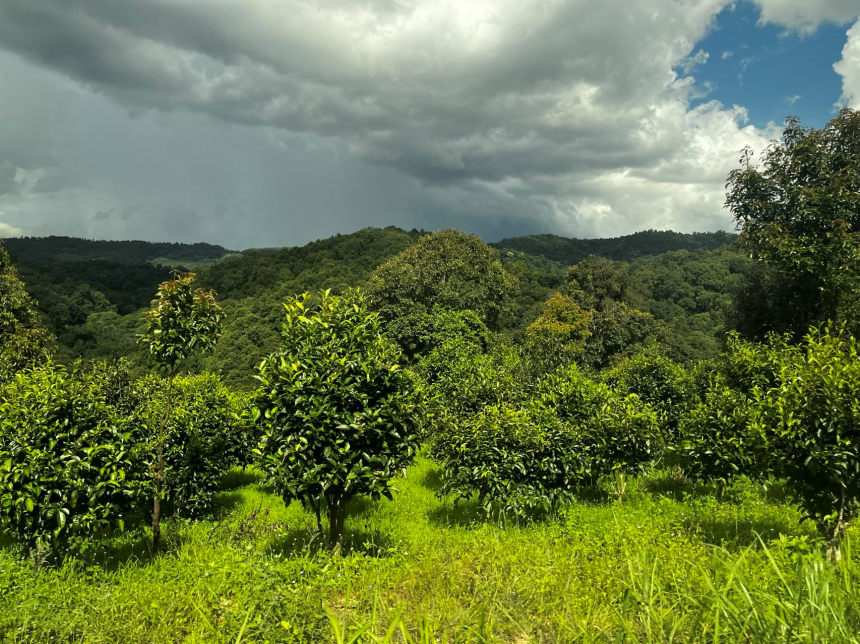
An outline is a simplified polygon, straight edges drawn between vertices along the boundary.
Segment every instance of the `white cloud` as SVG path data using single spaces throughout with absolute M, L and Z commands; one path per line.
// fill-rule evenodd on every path
M 855 21 L 860 15 L 860 2 L 856 0 L 752 0 L 761 8 L 761 15 L 760 22 L 764 24 L 777 24 L 802 33 L 810 33 L 815 31 L 820 24 L 827 22 L 839 24 L 844 24 Z
M 838 105 L 860 109 L 860 20 L 858 20 L 848 32 L 847 42 L 843 50 L 841 60 L 834 65 L 834 70 L 842 76 L 843 91 Z
M 721 53 L 721 58 L 722 60 L 726 60 L 732 56 L 733 56 L 734 52 L 729 50 L 726 50 Z
M 680 66 L 684 73 L 688 75 L 706 64 L 709 59 L 709 53 L 700 49 L 694 54 L 685 58 L 681 63 Z
M 403 209 L 426 214 L 425 227 L 439 221 L 485 231 L 503 225 L 578 233 L 622 233 L 658 225 L 690 230 L 728 226 L 723 206 L 725 176 L 746 144 L 761 149 L 773 134 L 745 125 L 743 109 L 711 103 L 691 110 L 690 99 L 703 96 L 693 77 L 679 79 L 673 69 L 684 68 L 689 75 L 708 60 L 707 52 L 694 50 L 727 0 L 652 0 L 645 4 L 622 0 L 504 0 L 462 3 L 451 0 L 308 0 L 225 2 L 219 3 L 14 0 L 0 5 L 0 45 L 29 63 L 68 77 L 86 96 L 74 117 L 75 131 L 41 135 L 36 117 L 29 117 L 41 147 L 23 136 L 13 146 L 20 158 L 11 160 L 27 172 L 26 194 L 11 205 L 19 218 L 60 207 L 101 234 L 120 235 L 146 216 L 151 225 L 165 212 L 181 218 L 186 231 L 215 231 L 225 221 L 215 207 L 254 218 L 254 212 L 284 210 L 282 193 L 266 183 L 260 191 L 224 191 L 224 176 L 238 175 L 255 186 L 258 164 L 273 162 L 265 141 L 308 146 L 294 158 L 325 159 L 315 171 L 322 186 L 335 166 L 353 178 L 383 171 Z M 375 201 L 351 195 L 340 204 L 334 230 L 354 228 L 347 218 L 366 218 Z M 167 167 L 180 178 L 162 193 L 178 195 L 171 204 L 142 194 Z M 94 216 L 139 204 L 142 210 L 127 219 Z M 158 166 L 104 151 L 111 142 Z M 137 115 L 127 120 L 97 95 Z M 356 185 L 355 191 L 380 192 L 380 187 Z M 251 243 L 274 242 L 263 231 Z M 207 137 L 195 147 L 189 133 Z M 44 104 L 25 94 L 18 101 Z
M 799 94 L 794 94 L 796 95 L 788 96 L 786 97 L 785 102 L 791 107 L 793 107 L 797 101 L 801 99 L 803 97 Z

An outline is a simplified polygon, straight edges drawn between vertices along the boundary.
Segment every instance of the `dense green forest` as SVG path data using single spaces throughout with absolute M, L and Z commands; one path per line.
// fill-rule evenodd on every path
M 185 269 L 196 263 L 200 285 L 214 289 L 228 313 L 224 336 L 213 355 L 197 359 L 193 368 L 221 372 L 232 385 L 250 386 L 257 362 L 276 347 L 283 298 L 298 293 L 328 288 L 337 293 L 364 286 L 375 268 L 415 243 L 426 232 L 389 227 L 384 229 L 369 228 L 296 247 L 247 251 L 225 257 L 226 249 L 205 245 L 157 244 L 145 242 L 98 242 L 52 237 L 42 249 L 34 238 L 5 240 L 21 277 L 59 345 L 58 360 L 129 357 L 135 374 L 144 373 L 145 356 L 134 346 L 134 334 L 139 331 L 140 311 L 148 306 L 157 285 L 170 276 L 170 266 Z M 533 246 L 532 241 L 546 236 L 505 239 L 505 248 L 529 248 L 550 253 L 550 257 L 500 250 L 505 269 L 518 283 L 500 319 L 500 329 L 516 338 L 539 316 L 545 301 L 554 292 L 564 288 L 568 267 L 552 259 L 563 255 L 582 258 L 605 251 L 610 259 L 636 257 L 634 261 L 619 261 L 617 265 L 631 277 L 625 302 L 665 323 L 665 342 L 671 356 L 684 361 L 716 356 L 721 347 L 728 307 L 750 262 L 735 247 L 735 237 L 725 234 L 688 234 L 648 231 L 616 239 L 577 240 L 551 236 L 547 240 L 570 248 L 562 252 L 545 244 Z M 175 258 L 170 265 L 152 264 L 159 257 Z M 201 266 L 206 259 L 220 261 Z
M 860 112 L 845 110 L 819 131 L 789 118 L 782 138 L 754 165 L 747 156 L 728 177 L 726 203 L 741 234 L 693 236 L 647 231 L 625 241 L 599 240 L 607 254 L 570 255 L 573 263 L 488 245 L 476 236 L 452 229 L 433 232 L 370 228 L 293 248 L 248 251 L 190 271 L 171 271 L 145 260 L 117 272 L 111 259 L 13 260 L 0 244 L 0 638 L 14 642 L 443 642 L 860 643 L 860 562 L 853 554 L 860 523 Z M 523 238 L 528 249 L 567 245 L 561 238 Z M 151 302 L 140 304 L 149 283 Z

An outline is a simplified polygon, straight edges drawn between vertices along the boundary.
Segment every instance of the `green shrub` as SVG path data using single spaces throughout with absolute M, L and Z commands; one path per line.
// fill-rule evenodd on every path
M 722 486 L 738 475 L 747 475 L 754 479 L 767 472 L 764 460 L 765 445 L 761 434 L 752 430 L 750 424 L 754 411 L 753 402 L 742 393 L 725 386 L 716 386 L 705 394 L 704 399 L 680 421 L 679 440 L 673 448 L 674 454 L 688 477 L 697 481 L 718 483 Z
M 442 494 L 453 493 L 456 498 L 468 498 L 477 492 L 480 503 L 488 512 L 494 508 L 516 515 L 538 508 L 549 511 L 568 499 L 589 475 L 585 450 L 577 441 L 577 432 L 569 425 L 563 424 L 553 411 L 538 405 L 530 405 L 522 410 L 503 405 L 489 407 L 452 427 L 436 445 L 435 455 L 442 461 L 444 468 Z
M 253 450 L 251 425 L 242 413 L 247 404 L 228 389 L 217 375 L 206 373 L 197 375 L 176 376 L 173 383 L 171 409 L 166 425 L 164 454 L 166 499 L 170 501 L 180 516 L 199 518 L 209 513 L 223 474 L 232 467 L 248 465 Z M 152 374 L 135 384 L 135 394 L 141 408 L 138 418 L 149 430 L 148 440 L 153 445 L 158 439 L 157 429 L 165 413 L 167 387 L 164 379 Z
M 524 402 L 527 396 L 528 380 L 524 365 L 516 348 L 509 345 L 500 345 L 491 353 L 483 353 L 472 343 L 459 339 L 446 343 L 434 350 L 416 366 L 416 372 L 427 382 L 440 422 L 455 424 L 489 406 L 504 404 L 518 404 Z
M 590 381 L 575 366 L 555 372 L 537 385 L 535 400 L 519 409 L 505 404 L 487 407 L 480 413 L 462 418 L 460 422 L 447 425 L 434 444 L 434 456 L 442 462 L 445 471 L 443 490 L 464 498 L 476 493 L 487 510 L 496 507 L 519 515 L 532 508 L 550 509 L 566 499 L 584 483 L 605 476 L 620 476 L 619 496 L 623 494 L 624 476 L 641 471 L 658 453 L 662 440 L 655 413 L 634 395 L 618 396 L 605 385 Z
M 756 392 L 756 414 L 753 420 L 753 430 L 765 436 L 771 469 L 779 476 L 785 478 L 807 515 L 815 521 L 821 533 L 829 537 L 834 545 L 839 542 L 848 523 L 857 516 L 860 505 L 860 359 L 855 338 L 843 333 L 825 329 L 810 331 L 800 352 L 800 359 L 794 360 L 781 371 L 778 384 L 769 390 Z
M 694 399 L 693 383 L 688 373 L 679 365 L 661 353 L 654 347 L 633 356 L 601 374 L 601 380 L 620 395 L 635 394 L 654 409 L 669 441 L 677 439 L 679 423 Z
M 347 502 L 356 495 L 391 498 L 393 478 L 416 456 L 423 413 L 412 379 L 399 368 L 400 352 L 381 332 L 378 315 L 369 311 L 365 300 L 358 292 L 337 298 L 324 291 L 319 306 L 311 311 L 309 293 L 287 301 L 281 350 L 265 359 L 260 368 L 257 402 L 264 434 L 259 449 L 261 463 L 286 502 L 296 498 L 314 509 L 322 536 L 321 512 L 327 509 L 329 518 L 329 537 L 333 547 L 340 547 Z
M 590 380 L 575 366 L 557 371 L 544 379 L 538 386 L 537 395 L 541 404 L 553 410 L 563 422 L 577 428 L 579 440 L 588 457 L 588 469 L 593 476 L 621 474 L 625 475 L 639 472 L 661 452 L 665 439 L 657 420 L 656 413 L 634 394 L 625 396 L 617 394 L 604 384 Z
M 480 352 L 486 351 L 489 341 L 489 333 L 486 326 L 474 311 L 469 310 L 461 311 L 448 310 L 436 307 L 430 312 L 419 311 L 396 317 L 386 322 L 384 329 L 387 336 L 396 342 L 403 352 L 405 359 L 412 363 L 431 352 L 435 348 L 440 347 L 447 342 L 460 341 L 473 345 Z
M 133 425 L 118 417 L 113 409 L 105 404 L 98 380 L 76 368 L 71 371 L 50 364 L 16 376 L 0 389 L 0 517 L 13 534 L 33 548 L 54 549 L 66 543 L 83 550 L 90 539 L 102 532 L 123 527 L 135 501 L 146 486 L 146 470 L 141 465 L 138 437 L 132 430 Z
M 527 355 L 532 370 L 539 375 L 549 373 L 560 367 L 571 365 L 581 356 L 587 339 L 590 335 L 589 327 L 592 317 L 592 312 L 584 310 L 570 297 L 557 293 L 545 303 L 543 313 L 527 329 L 525 335 Z

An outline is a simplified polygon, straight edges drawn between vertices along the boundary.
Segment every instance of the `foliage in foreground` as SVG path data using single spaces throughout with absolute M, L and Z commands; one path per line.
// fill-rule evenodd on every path
M 212 509 L 213 500 L 224 472 L 230 468 L 249 464 L 252 454 L 254 433 L 249 419 L 244 413 L 247 405 L 242 397 L 231 392 L 216 375 L 212 374 L 177 376 L 174 380 L 171 393 L 171 408 L 164 431 L 164 499 L 170 503 L 178 515 L 183 517 L 200 518 L 208 515 Z M 158 427 L 165 415 L 167 406 L 167 394 L 164 379 L 152 375 L 134 384 L 133 394 L 138 406 L 134 421 L 147 428 L 148 454 L 156 453 L 159 436 Z
M 860 599 L 857 582 L 858 564 L 849 547 L 859 536 L 852 530 L 840 563 L 828 564 L 816 550 L 815 530 L 775 487 L 768 490 L 741 479 L 728 488 L 721 504 L 702 490 L 662 472 L 632 480 L 625 504 L 592 502 L 571 506 L 555 522 L 488 521 L 475 505 L 437 498 L 438 468 L 421 459 L 401 482 L 397 503 L 355 501 L 346 522 L 343 556 L 334 556 L 317 542 L 314 516 L 297 503 L 285 507 L 277 494 L 237 470 L 219 500 L 225 510 L 216 524 L 169 520 L 165 524 L 165 549 L 152 559 L 141 531 L 101 543 L 88 557 L 37 569 L 12 548 L 0 546 L 0 630 L 10 642 L 123 642 L 131 644 L 170 641 L 261 644 L 341 642 L 358 635 L 361 642 L 384 641 L 392 624 L 399 640 L 401 623 L 413 640 L 431 642 L 544 642 L 684 644 L 859 643 Z
M 860 368 L 856 340 L 844 332 L 827 329 L 813 329 L 800 346 L 789 345 L 780 337 L 772 337 L 769 344 L 761 345 L 734 339 L 721 363 L 722 369 L 714 375 L 711 388 L 702 401 L 682 422 L 682 440 L 675 450 L 681 453 L 688 474 L 699 480 L 724 481 L 741 473 L 762 481 L 772 476 L 784 479 L 806 513 L 833 544 L 838 543 L 848 523 L 857 516 L 860 505 L 860 408 Z
M 606 386 L 589 380 L 575 366 L 553 373 L 538 384 L 535 399 L 519 408 L 506 405 L 489 406 L 479 413 L 446 425 L 435 438 L 434 453 L 444 467 L 442 491 L 466 500 L 477 492 L 480 504 L 487 510 L 498 509 L 516 515 L 535 509 L 551 511 L 574 496 L 585 484 L 594 482 L 601 476 L 621 476 L 617 494 L 623 495 L 623 477 L 637 472 L 659 452 L 662 440 L 655 414 L 634 395 L 618 396 Z
M 19 375 L 0 389 L 0 523 L 25 544 L 42 551 L 57 550 L 70 542 L 77 549 L 85 549 L 101 533 L 123 527 L 135 501 L 146 486 L 146 469 L 141 465 L 140 438 L 135 427 L 106 403 L 97 379 L 78 369 L 68 371 L 50 364 Z
M 285 500 L 298 499 L 313 508 L 322 534 L 321 513 L 327 512 L 329 519 L 329 539 L 334 548 L 340 545 L 348 502 L 356 495 L 391 498 L 394 477 L 414 458 L 419 442 L 421 407 L 412 379 L 399 368 L 400 352 L 380 331 L 380 320 L 358 292 L 337 298 L 324 291 L 317 307 L 312 306 L 310 294 L 287 300 L 282 349 L 261 363 L 257 401 L 263 432 L 259 450 L 261 463 Z

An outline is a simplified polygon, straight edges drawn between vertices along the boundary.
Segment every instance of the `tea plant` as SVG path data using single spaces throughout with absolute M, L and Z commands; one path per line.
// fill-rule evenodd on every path
M 282 349 L 262 362 L 259 375 L 260 385 L 256 400 L 264 435 L 259 446 L 260 462 L 285 500 L 298 499 L 314 509 L 319 533 L 323 535 L 321 516 L 325 510 L 329 519 L 329 542 L 336 550 L 340 548 L 348 502 L 357 495 L 392 498 L 393 480 L 403 467 L 412 462 L 418 447 L 422 409 L 412 381 L 399 367 L 400 351 L 381 333 L 379 319 L 358 292 L 337 298 L 324 290 L 318 305 L 313 307 L 309 293 L 285 302 L 286 319 L 283 325 Z
M 138 338 L 139 343 L 146 346 L 150 354 L 167 373 L 166 401 L 156 440 L 156 470 L 155 475 L 156 489 L 154 497 L 152 520 L 153 544 L 157 550 L 160 539 L 160 505 L 163 493 L 165 427 L 170 416 L 172 396 L 172 386 L 180 364 L 195 352 L 204 352 L 213 350 L 219 336 L 222 320 L 222 311 L 216 302 L 214 292 L 194 288 L 195 274 L 174 272 L 174 279 L 161 284 L 151 308 L 144 315 L 147 332 Z
M 76 368 L 70 370 L 49 364 L 17 376 L 0 389 L 0 520 L 16 537 L 37 551 L 55 551 L 69 543 L 77 550 L 85 550 L 99 534 L 115 529 L 122 529 L 136 499 L 145 488 L 145 470 L 141 467 L 137 436 L 132 425 L 120 417 L 102 400 L 103 394 L 94 378 Z

